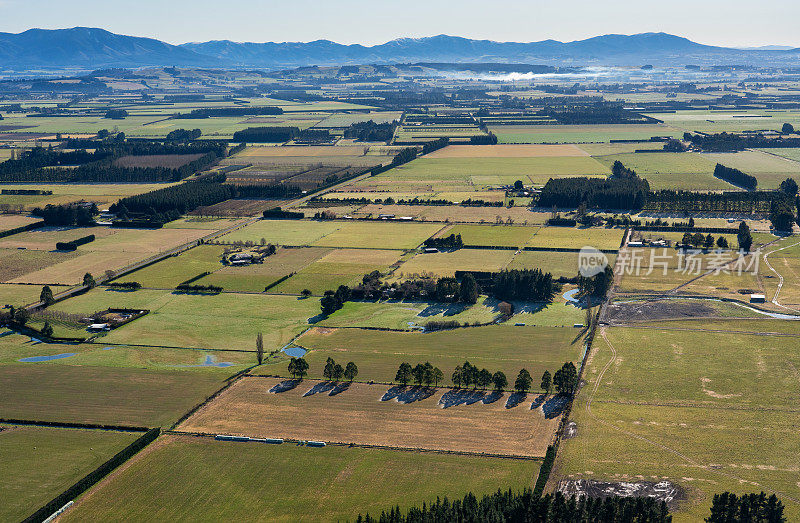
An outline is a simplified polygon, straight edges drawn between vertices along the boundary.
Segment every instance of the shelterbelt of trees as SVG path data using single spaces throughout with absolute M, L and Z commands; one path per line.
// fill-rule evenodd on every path
M 139 141 L 126 141 L 89 141 L 83 140 L 73 144 L 88 148 L 94 147 L 95 151 L 91 153 L 83 149 L 64 151 L 56 149 L 37 147 L 23 153 L 20 158 L 0 163 L 0 176 L 4 181 L 23 182 L 103 182 L 107 183 L 126 182 L 159 182 L 178 181 L 213 164 L 217 159 L 225 156 L 227 147 L 226 142 L 210 141 L 182 143 Z M 113 162 L 122 156 L 171 155 L 203 154 L 202 157 L 176 168 L 158 167 L 125 167 L 117 165 Z M 69 169 L 62 169 L 58 167 L 74 167 Z

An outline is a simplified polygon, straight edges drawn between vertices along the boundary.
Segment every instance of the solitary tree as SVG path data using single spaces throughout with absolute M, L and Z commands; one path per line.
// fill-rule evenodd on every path
M 403 386 L 407 385 L 412 378 L 412 368 L 410 364 L 404 361 L 399 367 L 395 377 L 395 381 L 400 382 Z
M 337 363 L 336 365 L 335 363 L 332 372 L 332 377 L 334 381 L 338 381 L 343 377 L 344 373 L 344 369 L 341 365 Z
M 476 304 L 479 296 L 477 283 L 472 273 L 466 273 L 463 277 L 459 289 L 459 298 L 463 303 L 472 304 Z
M 306 360 L 303 357 L 297 358 L 292 357 L 289 363 L 288 368 L 289 373 L 294 377 L 301 379 L 308 373 L 309 366 Z
M 96 283 L 92 275 L 92 274 L 87 272 L 84 276 L 83 279 L 83 285 L 87 287 L 92 288 L 96 286 Z
M 256 352 L 258 365 L 261 365 L 263 361 L 264 355 L 263 334 L 259 332 L 256 338 Z
M 353 362 L 348 362 L 345 368 L 344 373 L 344 378 L 351 382 L 357 377 L 358 373 L 358 369 L 357 365 Z
M 788 123 L 784 123 L 782 127 L 782 134 L 793 134 L 795 130 L 792 124 Z
M 727 239 L 723 236 L 719 236 L 716 243 L 719 248 L 727 249 L 729 246 Z
M 453 371 L 451 379 L 455 388 L 460 388 L 462 383 L 463 371 L 462 367 L 460 365 L 455 367 L 454 371 Z
M 492 377 L 492 381 L 494 385 L 496 391 L 501 392 L 507 387 L 508 381 L 506 375 L 501 371 L 496 371 Z
M 43 327 L 42 326 L 41 332 L 44 337 L 51 338 L 53 335 L 53 327 L 46 321 Z
M 742 221 L 739 226 L 737 234 L 738 245 L 740 250 L 747 252 L 749 252 L 753 242 L 749 227 L 746 222 Z
M 551 375 L 549 371 L 545 370 L 542 376 L 541 383 L 541 389 L 547 393 L 551 392 L 552 386 L 552 379 Z
M 442 371 L 437 367 L 433 367 L 433 380 L 436 387 L 438 387 L 440 382 L 444 381 L 444 376 Z
M 484 368 L 478 372 L 477 377 L 478 384 L 481 388 L 485 389 L 491 384 L 492 380 L 492 374 L 488 370 Z
M 334 372 L 335 362 L 331 357 L 328 357 L 325 364 L 323 371 L 323 377 L 328 380 L 332 380 Z
M 520 393 L 525 393 L 531 388 L 532 378 L 530 374 L 527 370 L 523 368 L 519 372 L 517 377 L 515 381 L 515 390 Z
M 52 305 L 55 301 L 52 290 L 49 286 L 45 285 L 42 289 L 40 296 L 40 302 L 44 303 L 46 307 Z
M 520 191 L 524 189 L 524 185 L 522 181 L 520 180 L 516 180 L 514 183 L 514 190 L 516 191 Z
M 301 296 L 305 298 L 311 297 L 312 293 L 313 292 L 308 289 L 303 289 L 301 292 Z

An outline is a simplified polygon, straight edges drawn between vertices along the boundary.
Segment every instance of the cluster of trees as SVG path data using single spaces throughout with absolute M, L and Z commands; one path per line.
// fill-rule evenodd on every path
M 177 285 L 175 289 L 182 292 L 189 292 L 212 293 L 216 294 L 223 291 L 223 287 L 214 285 L 188 284 L 182 283 Z
M 569 178 L 549 179 L 542 190 L 537 205 L 545 207 L 564 207 L 575 208 L 582 204 L 589 208 L 606 208 L 639 210 L 648 202 L 649 184 L 645 179 L 637 178 L 606 178 L 573 177 Z
M 422 507 L 415 506 L 403 511 L 398 506 L 382 512 L 379 518 L 358 515 L 357 523 L 413 523 L 490 521 L 495 523 L 516 522 L 549 523 L 668 523 L 673 521 L 666 503 L 652 498 L 611 496 L 603 498 L 581 497 L 566 497 L 559 492 L 542 496 L 535 494 L 528 488 L 521 492 L 501 491 L 485 496 L 479 500 L 474 494 L 468 493 L 461 499 L 450 501 L 445 497 Z M 713 520 L 718 522 L 734 520 Z
M 46 306 L 52 305 L 55 301 L 53 293 L 51 288 L 46 284 L 42 289 L 39 301 Z
M 561 124 L 577 125 L 592 124 L 646 123 L 656 122 L 656 120 L 625 109 L 622 104 L 614 102 L 598 102 L 588 105 L 568 105 L 556 108 L 546 108 L 537 113 L 542 116 L 547 116 L 554 119 Z
M 141 194 L 124 198 L 110 207 L 111 211 L 116 213 L 123 219 L 132 213 L 150 216 L 163 216 L 162 222 L 169 221 L 201 206 L 209 206 L 230 199 L 235 193 L 235 186 L 221 184 L 214 181 L 201 180 L 185 182 L 181 184 L 156 190 Z
M 430 248 L 454 250 L 460 249 L 463 245 L 461 234 L 452 234 L 446 237 L 434 238 L 425 239 L 424 246 Z
M 75 251 L 78 246 L 86 244 L 91 242 L 95 240 L 95 235 L 89 235 L 67 242 L 56 242 L 56 249 L 58 250 Z
M 288 365 L 288 371 L 293 378 L 301 379 L 305 377 L 308 373 L 309 365 L 306 360 L 302 357 L 296 358 L 292 357 Z
M 283 210 L 279 207 L 274 207 L 276 208 L 264 210 L 262 214 L 264 218 L 271 219 L 303 219 L 305 216 L 303 212 L 287 211 Z
M 213 117 L 259 116 L 262 115 L 279 115 L 283 114 L 283 110 L 279 107 L 267 106 L 258 106 L 254 107 L 234 107 L 212 108 L 205 108 L 195 109 L 187 113 L 177 113 L 173 115 L 173 119 L 203 119 Z
M 46 225 L 55 226 L 91 226 L 95 224 L 94 218 L 99 212 L 96 203 L 80 203 L 60 205 L 56 205 L 48 204 L 43 208 L 35 207 L 30 214 L 42 218 Z
M 436 386 L 445 378 L 441 370 L 433 366 L 430 362 L 420 363 L 413 367 L 408 362 L 403 362 L 399 367 L 394 380 L 398 382 L 404 386 L 413 380 L 417 385 Z
M 577 370 L 573 362 L 566 362 L 563 366 L 552 375 L 546 369 L 543 373 L 540 386 L 543 391 L 550 393 L 554 388 L 557 393 L 573 395 L 577 391 L 578 379 Z
M 688 149 L 680 140 L 674 139 L 670 139 L 663 145 L 663 150 L 667 152 L 684 152 Z
M 187 130 L 185 129 L 176 129 L 169 132 L 166 137 L 166 140 L 170 141 L 181 142 L 188 142 L 196 140 L 203 134 L 200 129 Z
M 612 178 L 629 179 L 634 179 L 639 178 L 635 170 L 625 167 L 621 161 L 617 160 L 612 164 Z
M 503 300 L 518 300 L 550 302 L 557 290 L 557 285 L 550 274 L 537 269 L 521 269 L 503 270 L 493 276 L 491 294 L 496 297 Z
M 605 297 L 613 282 L 614 276 L 612 268 L 607 265 L 603 271 L 593 276 L 587 277 L 579 274 L 578 278 L 579 296 L 582 298 L 594 297 L 601 298 Z
M 501 392 L 505 390 L 508 385 L 508 380 L 505 374 L 501 370 L 493 373 L 486 369 L 480 369 L 465 360 L 464 364 L 456 366 L 451 376 L 451 380 L 455 388 L 468 387 L 472 385 L 473 387 L 485 389 L 492 384 L 496 391 Z M 520 374 L 527 373 L 526 369 L 521 369 Z M 520 380 L 518 375 L 518 381 Z
M 716 244 L 712 234 L 703 235 L 703 233 L 699 232 L 693 234 L 689 232 L 687 232 L 683 235 L 681 243 L 685 246 L 691 246 L 698 248 L 711 249 Z M 725 249 L 730 248 L 727 239 L 721 235 L 716 241 L 717 248 Z
M 109 119 L 124 119 L 128 116 L 128 112 L 123 109 L 110 109 L 105 112 L 104 118 Z
M 276 143 L 285 142 L 293 139 L 301 133 L 299 127 L 286 126 L 288 127 L 252 127 L 237 131 L 233 134 L 233 141 L 255 143 Z
M 324 378 L 330 381 L 338 381 L 343 378 L 351 382 L 358 376 L 358 366 L 353 362 L 348 362 L 345 367 L 335 362 L 332 358 L 328 357 L 323 370 L 323 374 Z
M 344 137 L 354 139 L 365 142 L 387 142 L 391 140 L 398 124 L 396 121 L 388 123 L 376 123 L 372 120 L 361 122 L 354 123 L 344 130 Z
M 470 137 L 470 145 L 495 145 L 498 143 L 498 139 L 496 135 L 491 132 L 487 132 L 486 134 L 477 135 Z
M 407 147 L 402 149 L 394 156 L 390 165 L 392 167 L 396 167 L 400 165 L 404 164 L 416 159 L 417 155 L 417 149 L 414 147 Z
M 126 282 L 112 282 L 107 285 L 112 288 L 116 288 L 126 290 L 137 290 L 141 288 L 141 283 L 133 281 Z
M 724 166 L 723 164 L 717 163 L 714 170 L 714 176 L 729 183 L 746 189 L 752 191 L 756 190 L 758 181 L 755 177 L 747 174 L 737 169 Z
M 784 506 L 774 493 L 768 497 L 763 491 L 759 494 L 752 493 L 739 496 L 727 491 L 723 493 L 714 495 L 709 517 L 704 520 L 708 523 L 781 523 L 786 521 L 784 514 Z
M 332 314 L 343 307 L 343 304 L 351 298 L 351 290 L 348 286 L 340 285 L 335 292 L 330 290 L 324 292 L 324 294 L 320 302 L 322 314 L 326 316 Z

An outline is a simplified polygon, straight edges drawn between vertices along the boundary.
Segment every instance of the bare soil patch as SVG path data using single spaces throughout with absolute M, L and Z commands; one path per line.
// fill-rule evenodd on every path
M 300 440 L 315 440 L 338 443 L 538 457 L 543 456 L 558 427 L 560 416 L 548 419 L 540 409 L 530 409 L 534 398 L 531 394 L 511 408 L 507 404 L 508 392 L 498 398 L 489 391 L 474 393 L 481 398 L 475 401 L 452 401 L 452 392 L 448 389 L 389 386 L 354 383 L 345 389 L 314 380 L 305 380 L 288 388 L 280 378 L 248 377 L 240 381 L 181 424 L 179 429 L 193 432 L 235 434 L 256 437 L 276 437 Z
M 675 509 L 679 501 L 686 499 L 686 493 L 681 487 L 666 480 L 658 482 L 616 482 L 600 481 L 589 479 L 580 479 L 576 480 L 562 480 L 556 489 L 567 497 L 576 496 L 583 496 L 599 498 L 604 498 L 612 496 L 633 497 L 647 497 L 666 502 L 670 508 Z
M 651 321 L 669 319 L 681 319 L 718 316 L 718 310 L 709 304 L 698 301 L 659 300 L 657 301 L 619 302 L 608 305 L 606 312 L 606 319 L 611 322 Z

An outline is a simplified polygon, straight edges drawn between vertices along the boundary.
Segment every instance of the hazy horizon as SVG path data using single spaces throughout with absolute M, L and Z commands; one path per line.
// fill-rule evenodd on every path
M 440 0 L 385 1 L 377 4 L 360 0 L 341 0 L 336 3 L 321 4 L 312 0 L 297 0 L 289 4 L 250 0 L 241 0 L 226 10 L 207 0 L 175 0 L 169 3 L 141 0 L 134 9 L 97 0 L 82 0 L 55 4 L 41 0 L 0 0 L 0 31 L 18 33 L 32 28 L 59 29 L 78 26 L 99 27 L 115 33 L 154 38 L 174 44 L 215 40 L 230 40 L 240 42 L 304 42 L 325 39 L 345 44 L 373 45 L 404 37 L 417 38 L 445 34 L 468 38 L 512 42 L 531 42 L 551 39 L 567 42 L 608 34 L 633 34 L 651 32 L 664 32 L 684 37 L 699 43 L 728 47 L 757 47 L 771 45 L 800 46 L 800 35 L 795 26 L 800 14 L 800 4 L 784 0 L 760 5 L 756 11 L 745 0 L 712 1 L 701 4 L 687 0 L 676 0 L 670 3 L 621 1 L 601 3 L 577 0 L 549 4 L 509 0 L 491 5 L 473 0 L 463 0 L 455 10 L 451 4 Z

